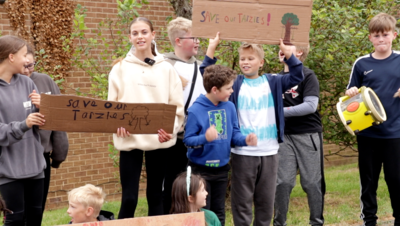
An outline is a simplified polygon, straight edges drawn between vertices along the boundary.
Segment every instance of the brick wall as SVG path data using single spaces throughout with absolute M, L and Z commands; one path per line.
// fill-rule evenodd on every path
M 108 146 L 112 141 L 112 136 L 108 134 L 98 133 L 68 133 L 70 145 L 69 153 L 67 159 L 59 169 L 52 169 L 51 183 L 46 208 L 49 209 L 63 207 L 67 207 L 67 198 L 66 193 L 73 188 L 89 183 L 103 187 L 108 195 L 107 200 L 120 200 L 120 187 L 118 181 L 113 174 L 119 170 L 113 167 L 112 161 L 109 156 Z M 113 18 L 117 11 L 117 7 L 116 0 L 87 0 L 85 1 L 76 1 L 88 9 L 86 21 L 88 28 L 94 28 L 104 18 Z M 173 15 L 172 10 L 167 0 L 151 0 L 149 5 L 143 7 L 144 9 L 139 11 L 140 15 L 148 17 L 152 22 L 159 38 L 161 29 L 166 27 L 166 18 Z M 82 92 L 88 92 L 91 86 L 90 79 L 81 71 L 73 70 L 66 79 L 66 86 L 69 85 L 74 88 L 80 87 Z M 0 29 L 3 35 L 14 34 L 9 24 L 8 17 L 3 6 L 0 6 Z M 356 158 L 342 158 L 338 156 L 330 156 L 325 162 L 325 166 L 329 166 L 357 161 Z M 327 154 L 330 149 L 333 152 L 338 148 L 332 145 L 328 145 L 324 147 Z M 71 93 L 67 88 L 64 92 Z M 142 193 L 144 188 L 142 187 Z

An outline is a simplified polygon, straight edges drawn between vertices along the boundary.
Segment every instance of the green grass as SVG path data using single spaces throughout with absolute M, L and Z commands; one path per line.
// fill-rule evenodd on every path
M 324 216 L 326 225 L 361 225 L 362 221 L 359 219 L 360 209 L 360 202 L 359 200 L 360 190 L 358 169 L 356 164 L 351 164 L 337 167 L 332 167 L 325 170 L 326 190 Z M 309 219 L 309 212 L 306 195 L 301 188 L 298 175 L 296 185 L 292 192 L 288 216 L 288 225 L 304 226 L 308 225 Z M 386 184 L 383 178 L 383 172 L 380 178 L 377 194 L 378 200 L 378 216 L 381 219 L 390 219 L 392 212 L 389 196 Z M 67 224 L 70 220 L 66 212 L 67 208 L 62 209 L 47 211 L 45 213 L 42 225 L 46 226 L 62 224 Z M 141 197 L 134 217 L 147 216 L 147 203 L 145 198 Z M 117 216 L 120 206 L 120 202 L 108 202 L 104 204 L 103 209 L 113 212 Z M 232 214 L 228 208 L 226 223 L 227 226 L 233 226 Z

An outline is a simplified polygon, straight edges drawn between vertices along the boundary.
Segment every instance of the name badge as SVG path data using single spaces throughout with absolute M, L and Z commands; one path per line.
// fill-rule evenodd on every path
M 27 102 L 23 102 L 23 104 L 24 108 L 29 109 L 31 108 L 31 101 L 25 101 Z

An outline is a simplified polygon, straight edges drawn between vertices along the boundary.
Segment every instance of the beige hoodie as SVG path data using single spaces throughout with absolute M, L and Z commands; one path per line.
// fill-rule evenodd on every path
M 156 64 L 151 66 L 140 60 L 130 52 L 129 52 L 126 58 L 120 62 L 114 65 L 109 75 L 109 81 L 108 100 L 131 103 L 161 103 L 175 105 L 177 106 L 174 128 L 173 138 L 169 142 L 160 143 L 157 134 L 133 135 L 126 138 L 121 138 L 114 134 L 113 137 L 115 148 L 121 151 L 129 151 L 133 149 L 139 149 L 145 151 L 166 148 L 173 146 L 176 142 L 176 134 L 183 123 L 184 117 L 183 93 L 181 81 L 173 66 L 164 60 L 162 56 L 155 57 Z

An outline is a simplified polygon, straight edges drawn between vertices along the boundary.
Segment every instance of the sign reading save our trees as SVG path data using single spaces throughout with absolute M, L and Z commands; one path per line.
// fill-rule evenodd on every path
M 213 38 L 218 31 L 221 39 L 263 44 L 279 44 L 279 39 L 282 38 L 286 44 L 308 45 L 312 10 L 312 0 L 215 0 L 194 0 L 192 17 L 193 23 L 192 35 L 196 37 Z
M 40 129 L 72 132 L 92 132 L 113 133 L 117 133 L 117 128 L 124 127 L 132 134 L 157 134 L 159 129 L 163 129 L 168 133 L 173 133 L 174 124 L 176 112 L 176 106 L 165 104 L 138 104 L 109 101 L 71 95 L 51 95 L 41 94 L 41 100 L 40 113 L 45 116 L 45 125 L 40 127 Z

